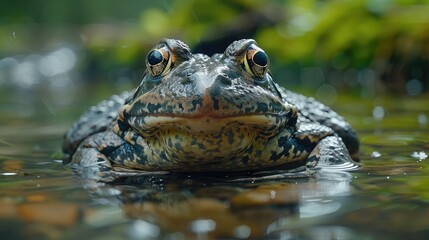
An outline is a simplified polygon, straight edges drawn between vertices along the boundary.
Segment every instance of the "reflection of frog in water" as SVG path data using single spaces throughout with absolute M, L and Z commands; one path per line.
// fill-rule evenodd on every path
M 125 227 L 128 233 L 138 239 L 163 239 L 168 238 L 177 239 L 203 239 L 204 235 L 211 236 L 206 239 L 245 239 L 249 237 L 253 239 L 279 239 L 278 234 L 287 233 L 290 239 L 312 239 L 316 236 L 324 236 L 328 233 L 335 237 L 337 228 L 330 229 L 327 219 L 334 213 L 341 214 L 341 207 L 346 196 L 350 195 L 350 186 L 351 174 L 343 172 L 339 173 L 321 171 L 317 180 L 312 178 L 288 179 L 273 182 L 239 183 L 220 182 L 206 177 L 196 177 L 178 174 L 154 176 L 141 176 L 122 179 L 118 184 L 107 184 L 101 183 L 98 187 L 88 189 L 96 202 L 107 206 L 108 213 L 117 212 L 119 219 L 123 216 L 132 220 Z M 112 224 L 108 226 L 111 232 L 124 233 L 117 228 L 124 228 L 123 224 Z M 323 225 L 323 235 L 313 232 L 312 227 Z M 304 228 L 293 229 L 294 224 L 300 224 L 302 217 Z M 112 211 L 114 206 L 123 211 Z M 97 207 L 98 211 L 103 211 L 101 207 Z
M 73 163 L 85 167 L 89 167 L 105 180 L 111 180 L 122 175 L 131 175 L 145 171 L 190 172 L 217 172 L 279 170 L 293 169 L 302 166 L 312 169 L 316 166 L 343 165 L 355 166 L 351 156 L 356 159 L 359 143 L 355 133 L 344 119 L 324 105 L 314 100 L 281 88 L 275 83 L 268 69 L 269 62 L 267 54 L 257 46 L 255 40 L 242 40 L 234 42 L 221 54 L 216 54 L 211 57 L 200 54 L 192 54 L 188 46 L 178 40 L 164 39 L 146 57 L 147 70 L 139 87 L 132 93 L 113 97 L 92 108 L 80 118 L 65 135 L 64 150 L 66 156 L 64 163 Z M 289 172 L 285 176 L 301 176 L 295 171 Z

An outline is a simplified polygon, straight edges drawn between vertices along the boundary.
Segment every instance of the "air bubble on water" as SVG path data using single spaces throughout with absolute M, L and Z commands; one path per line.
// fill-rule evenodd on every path
M 371 153 L 371 157 L 376 157 L 377 158 L 381 156 L 381 154 L 379 152 L 375 151 Z
M 411 155 L 411 157 L 419 159 L 417 160 L 419 161 L 425 160 L 428 156 L 424 151 L 419 151 L 421 152 L 413 152 Z
M 383 119 L 385 114 L 384 108 L 380 106 L 376 106 L 376 108 L 375 106 L 372 112 L 374 119 L 379 120 Z
M 420 113 L 417 118 L 417 120 L 420 126 L 423 127 L 427 125 L 428 123 L 428 118 L 425 114 L 421 113 Z
M 158 226 L 142 220 L 137 220 L 133 222 L 134 223 L 130 226 L 130 230 L 129 232 L 131 239 L 157 239 L 157 238 L 160 234 L 160 230 Z
M 389 180 L 390 178 L 390 176 L 385 177 Z
M 191 230 L 195 233 L 207 233 L 215 230 L 216 226 L 216 222 L 210 219 L 199 219 L 192 222 L 191 223 Z
M 14 176 L 19 174 L 15 172 L 14 172 L 5 172 L 0 174 L 3 176 Z
M 412 79 L 406 83 L 405 89 L 407 93 L 411 96 L 415 96 L 420 95 L 423 89 L 423 85 L 422 85 L 421 81 L 420 81 L 416 79 Z
M 276 197 L 276 191 L 272 190 L 270 193 L 270 198 L 273 199 Z
M 251 233 L 251 228 L 249 226 L 245 225 L 240 225 L 234 229 L 234 236 L 240 239 L 245 239 L 249 238 L 249 237 Z

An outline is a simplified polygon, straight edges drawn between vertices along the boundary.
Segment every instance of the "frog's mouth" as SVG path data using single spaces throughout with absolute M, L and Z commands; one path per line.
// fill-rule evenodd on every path
M 182 115 L 174 116 L 158 114 L 156 115 L 130 116 L 128 117 L 127 122 L 138 132 L 142 135 L 150 135 L 158 130 L 165 128 L 174 129 L 179 129 L 190 133 L 201 134 L 216 134 L 229 128 L 240 126 L 245 126 L 256 130 L 266 135 L 270 135 L 274 134 L 285 126 L 290 118 L 288 111 L 282 113 L 270 114 L 271 113 L 261 114 L 255 114 L 231 116 L 212 116 L 208 115 L 196 116 L 194 115 L 190 116 Z

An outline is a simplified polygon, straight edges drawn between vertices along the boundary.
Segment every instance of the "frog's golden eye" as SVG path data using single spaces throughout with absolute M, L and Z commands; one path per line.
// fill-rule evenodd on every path
M 151 50 L 148 54 L 146 58 L 146 64 L 147 68 L 151 74 L 154 77 L 166 74 L 170 69 L 172 65 L 172 57 L 168 48 L 166 47 L 162 47 L 160 48 Z
M 268 70 L 269 63 L 269 59 L 267 54 L 261 49 L 254 44 L 251 44 L 246 51 L 243 61 L 243 66 L 246 71 L 254 76 L 259 78 L 263 78 Z

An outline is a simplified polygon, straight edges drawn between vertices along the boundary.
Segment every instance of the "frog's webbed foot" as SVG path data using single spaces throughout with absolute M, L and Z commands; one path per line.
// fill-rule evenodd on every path
M 80 146 L 77 152 L 73 155 L 72 162 L 71 162 L 73 170 L 81 176 L 87 179 L 91 179 L 105 182 L 114 181 L 113 169 L 110 162 L 105 155 L 98 151 L 98 149 L 92 147 Z
M 361 166 L 354 161 L 353 161 L 346 147 L 341 138 L 336 135 L 331 135 L 333 136 L 328 136 L 320 140 L 316 146 L 311 152 L 308 158 L 306 165 L 309 169 L 315 168 L 319 168 L 324 170 L 347 171 L 353 170 L 358 168 Z
M 112 165 L 106 156 L 101 153 L 95 148 L 83 148 L 75 154 L 74 158 L 79 159 L 79 161 L 73 161 L 72 164 L 73 169 L 81 176 L 87 179 L 95 180 L 101 182 L 113 182 L 121 178 L 134 177 L 150 175 L 162 175 L 167 174 L 170 172 L 162 171 L 145 171 L 133 169 L 129 169 L 118 166 Z
M 84 178 L 102 182 L 112 182 L 120 178 L 149 175 L 156 175 L 169 173 L 164 171 L 144 171 L 137 169 L 130 169 L 114 163 L 110 158 L 115 151 L 122 153 L 121 156 L 127 156 L 124 154 L 132 154 L 127 157 L 133 157 L 133 152 L 129 150 L 127 143 L 111 131 L 105 131 L 107 132 L 98 133 L 93 135 L 80 144 L 72 158 L 71 163 L 74 170 L 76 172 Z

